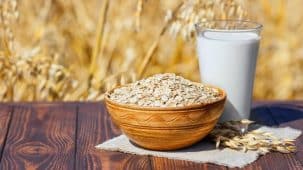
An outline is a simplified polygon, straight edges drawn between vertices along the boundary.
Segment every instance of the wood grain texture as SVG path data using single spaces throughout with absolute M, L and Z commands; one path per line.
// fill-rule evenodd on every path
M 299 162 L 300 162 L 302 167 L 303 167 L 303 135 L 301 135 L 298 139 L 297 141 L 296 139 L 297 153 L 296 151 L 295 156 Z M 286 124 L 282 124 L 281 126 L 290 126 L 294 128 L 301 129 L 303 131 L 302 129 L 303 125 L 303 119 L 299 119 L 301 120 L 294 121 L 290 123 Z
M 11 116 L 12 107 L 11 107 L 8 105 L 0 104 L 0 161 L 2 156 L 3 151 L 3 147 L 5 144 L 8 131 L 9 127 L 10 120 Z
M 0 146 L 3 150 L 0 162 L 0 169 L 71 169 L 107 169 L 111 170 L 128 169 L 155 169 L 159 170 L 163 169 L 167 170 L 184 169 L 240 169 L 238 168 L 229 168 L 212 164 L 202 164 L 184 161 L 148 156 L 140 156 L 115 152 L 111 152 L 96 150 L 94 146 L 122 133 L 114 126 L 105 108 L 102 103 L 62 103 L 58 102 L 54 103 L 36 103 L 20 103 L 0 104 Z M 252 117 L 260 123 L 267 125 L 273 125 L 282 127 L 287 126 L 303 130 L 303 102 L 266 102 L 265 104 L 261 102 L 257 104 Z M 276 170 L 303 170 L 303 136 L 302 134 L 296 142 L 298 152 L 291 154 L 271 153 L 261 157 L 255 162 L 242 168 L 246 170 L 261 170 L 265 169 Z
M 252 118 L 254 120 L 261 124 L 272 126 L 290 126 L 298 129 L 303 130 L 302 123 L 301 127 L 293 125 L 295 121 L 302 121 L 302 119 L 300 120 L 300 115 L 302 116 L 303 112 L 302 112 L 296 108 L 298 107 L 291 103 L 276 103 L 268 102 L 263 105 L 261 104 L 256 105 L 256 108 L 253 109 Z M 256 161 L 249 165 L 245 166 L 245 169 L 254 170 L 262 169 L 281 170 L 302 170 L 303 167 L 298 159 L 297 160 L 296 154 L 269 153 L 268 155 L 262 156 Z M 302 134 L 297 141 L 298 152 L 301 152 L 299 147 L 298 142 L 302 142 Z M 232 169 L 240 169 L 238 168 L 229 168 Z
M 175 150 L 190 146 L 204 138 L 215 126 L 223 111 L 226 98 L 225 92 L 219 89 L 218 89 L 222 97 L 216 101 L 211 103 L 204 103 L 187 106 L 167 108 L 144 107 L 117 103 L 113 101 L 107 96 L 105 98 L 106 107 L 112 119 L 121 129 L 130 140 L 141 147 L 154 150 Z
M 78 136 L 77 140 L 76 169 L 82 170 L 83 169 L 104 169 L 108 170 L 123 169 L 150 169 L 150 164 L 149 160 L 147 156 L 140 156 L 120 153 L 118 152 L 109 152 L 97 150 L 94 146 L 121 134 L 120 130 L 112 123 L 109 116 L 106 111 L 104 106 L 99 103 L 88 103 L 86 104 L 80 104 L 78 112 L 77 136 Z
M 222 166 L 211 164 L 206 164 L 196 163 L 188 161 L 174 160 L 165 158 L 157 157 L 150 157 L 153 169 L 158 170 L 195 170 L 199 169 L 204 170 L 225 170 L 228 169 L 224 166 Z
M 278 123 L 280 127 L 284 127 L 289 126 L 303 131 L 303 105 L 301 104 L 287 104 L 279 105 L 275 104 L 270 107 L 270 110 L 273 114 L 273 119 Z M 300 163 L 303 170 L 303 135 L 301 135 L 296 141 L 297 151 L 294 155 L 294 156 Z
M 269 153 L 268 155 L 262 156 L 256 161 L 251 164 L 248 165 L 241 169 L 250 170 L 302 170 L 303 168 L 295 157 L 294 154 L 289 154 L 273 153 Z M 227 168 L 230 170 L 239 170 L 242 168 Z
M 34 106 L 26 105 L 27 106 L 14 107 L 14 111 L 12 114 L 12 118 L 10 128 L 8 133 L 7 140 L 4 150 L 1 162 L 0 169 L 17 169 L 59 169 L 73 169 L 74 165 L 75 142 L 76 116 L 76 107 L 73 105 L 60 104 L 43 106 L 45 105 L 32 105 Z
M 303 132 L 303 120 L 298 116 L 303 114 L 303 107 L 298 102 L 294 103 L 282 103 L 276 104 L 272 102 L 268 102 L 264 104 L 260 103 L 253 109 L 252 119 L 262 124 L 272 126 L 290 126 L 294 128 L 301 129 Z M 255 162 L 246 166 L 241 169 L 254 170 L 262 170 L 266 169 L 271 170 L 302 170 L 303 168 L 302 164 L 303 158 L 302 148 L 303 138 L 302 134 L 297 141 L 298 152 L 294 154 L 290 154 L 272 153 L 262 156 Z M 158 169 L 218 169 L 223 168 L 235 170 L 240 168 L 228 168 L 221 166 L 210 164 L 199 164 L 193 163 L 186 161 L 172 160 L 164 158 L 151 157 L 153 168 Z M 292 116 L 288 115 L 290 114 L 295 114 Z M 288 111 L 285 110 L 288 109 Z

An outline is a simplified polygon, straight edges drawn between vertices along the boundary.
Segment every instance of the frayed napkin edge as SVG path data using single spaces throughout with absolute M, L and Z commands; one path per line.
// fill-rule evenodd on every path
M 254 162 L 259 158 L 264 155 L 262 155 L 255 151 L 250 151 L 253 153 L 255 153 L 254 158 L 254 160 L 250 161 L 247 162 L 240 165 L 233 165 L 222 162 L 212 161 L 214 162 L 204 161 L 194 160 L 183 158 L 183 159 L 178 157 L 172 156 L 169 157 L 152 155 L 150 154 L 142 154 L 129 151 L 126 151 L 119 148 L 114 148 L 106 146 L 100 146 L 102 145 L 106 145 L 107 143 L 111 143 L 112 141 L 117 140 L 122 137 L 126 135 L 123 134 L 118 136 L 117 136 L 102 143 L 95 146 L 96 149 L 107 151 L 119 152 L 127 154 L 130 154 L 142 156 L 152 156 L 156 157 L 169 159 L 171 160 L 175 160 L 188 161 L 196 163 L 206 163 L 215 164 L 221 166 L 226 166 L 230 168 L 242 168 L 249 165 Z M 295 140 L 301 136 L 302 135 L 302 131 L 298 129 L 293 128 L 288 126 L 284 127 L 275 127 L 275 128 L 279 128 L 287 130 L 293 130 L 293 133 L 297 133 L 293 136 Z M 262 126 L 264 127 L 262 128 L 273 128 L 273 127 Z M 270 153 L 272 152 L 269 152 L 265 154 L 265 155 Z

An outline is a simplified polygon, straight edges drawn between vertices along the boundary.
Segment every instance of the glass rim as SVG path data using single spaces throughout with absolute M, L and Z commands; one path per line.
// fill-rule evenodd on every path
M 197 33 L 207 31 L 218 32 L 245 32 L 260 31 L 263 27 L 263 25 L 259 23 L 254 21 L 244 20 L 224 20 L 219 19 L 215 20 L 208 20 L 199 22 L 194 24 L 195 27 L 197 32 L 199 32 Z M 231 22 L 246 23 L 254 25 L 248 28 L 241 28 L 229 29 L 213 28 L 209 28 L 206 26 L 201 25 L 204 23 L 215 23 L 218 22 L 222 22 L 233 23 Z

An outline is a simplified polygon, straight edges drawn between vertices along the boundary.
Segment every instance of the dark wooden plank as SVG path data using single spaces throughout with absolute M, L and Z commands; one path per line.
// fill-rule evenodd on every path
M 121 134 L 120 130 L 115 126 L 112 123 L 109 116 L 104 107 L 102 103 L 88 103 L 84 104 L 79 104 L 78 116 L 77 131 L 77 142 L 76 165 L 76 169 L 82 170 L 83 169 L 107 169 L 111 170 L 118 169 L 151 169 L 149 160 L 147 156 L 140 156 L 116 152 L 112 152 L 97 150 L 94 146 L 105 141 Z
M 262 156 L 256 161 L 251 164 L 248 165 L 241 169 L 250 170 L 294 170 L 301 170 L 303 169 L 299 162 L 295 159 L 293 154 L 285 154 L 275 152 Z M 240 168 L 227 168 L 230 170 L 238 170 L 242 168 Z
M 255 121 L 259 124 L 265 125 L 268 126 L 278 126 L 278 122 L 276 122 L 273 118 L 271 114 L 271 112 L 267 105 L 260 105 L 258 106 L 253 108 L 249 119 Z
M 257 161 L 252 164 L 245 167 L 244 169 L 298 169 L 302 169 L 302 167 L 299 162 L 295 158 L 293 154 L 292 154 L 271 153 L 261 157 Z M 155 157 L 151 157 L 151 162 L 153 170 L 154 169 L 226 169 L 226 167 L 214 165 L 212 164 L 199 164 L 186 161 L 170 160 L 170 159 Z M 280 123 L 276 121 L 278 120 L 273 119 L 271 110 L 266 106 L 266 107 L 257 108 L 255 111 L 256 112 L 255 119 L 256 119 L 266 125 L 277 125 Z
M 300 129 L 302 132 L 303 130 L 303 106 L 301 105 L 296 105 L 283 105 L 283 107 L 280 105 L 272 105 L 270 108 L 270 109 L 273 114 L 274 119 L 278 122 L 280 127 L 283 127 L 288 126 L 293 128 Z M 303 135 L 301 135 L 296 141 L 297 151 L 294 155 L 295 157 L 300 163 L 303 170 Z
M 73 169 L 74 165 L 75 147 L 74 139 L 75 141 L 76 117 L 76 106 L 67 104 L 42 105 L 36 104 L 32 106 L 28 105 L 23 105 L 19 107 L 14 107 L 14 111 L 12 114 L 12 118 L 10 128 L 8 133 L 7 140 L 4 150 L 2 159 L 0 169 L 42 169 L 40 170 L 49 169 Z
M 292 122 L 300 119 L 302 112 L 294 109 L 292 103 L 277 103 L 279 104 L 271 103 L 266 103 L 266 105 L 260 105 L 253 110 L 252 117 L 255 120 L 259 123 L 267 125 L 284 126 L 290 126 L 296 128 Z M 302 165 L 298 159 L 297 160 L 296 154 L 269 153 L 268 155 L 262 156 L 255 162 L 245 167 L 245 169 L 275 169 L 279 170 L 292 169 L 303 169 Z M 297 141 L 299 144 L 302 140 L 302 135 Z M 297 128 L 302 130 L 302 126 Z
M 4 104 L 0 104 L 0 159 L 1 161 L 3 150 L 3 148 L 5 144 L 8 130 L 10 121 L 12 108 L 8 105 Z
M 259 101 L 254 101 L 252 105 L 252 107 L 255 107 L 267 105 L 286 105 L 284 104 L 289 105 L 299 105 L 303 106 L 303 100 L 257 100 Z
M 199 169 L 204 170 L 224 170 L 228 169 L 224 166 L 221 166 L 207 163 L 207 164 L 196 163 L 188 161 L 174 160 L 165 158 L 157 157 L 149 157 L 151 158 L 151 162 L 153 169 L 160 170 L 184 170 L 182 169 L 191 170 L 195 170 Z
M 227 167 L 210 164 L 200 164 L 187 161 L 172 160 L 164 158 L 160 158 L 152 157 L 151 159 L 153 167 L 156 169 L 163 169 L 167 168 L 172 169 L 219 169 L 227 169 Z M 263 124 L 271 126 L 274 125 L 279 125 L 272 118 L 272 117 L 269 113 L 269 109 L 260 103 L 258 103 L 253 110 L 253 112 L 251 116 L 251 120 L 252 119 Z M 245 169 L 254 169 L 263 168 L 257 163 L 251 165 L 246 167 Z M 260 160 L 264 162 L 269 158 L 265 159 L 264 158 Z M 233 168 L 236 169 L 238 168 Z
M 273 103 L 266 103 L 266 105 L 258 105 L 253 111 L 252 115 L 252 119 L 257 121 L 259 123 L 266 125 L 270 125 L 281 126 L 281 123 L 293 121 L 293 119 L 299 118 L 298 117 L 301 113 L 297 110 L 291 109 L 293 105 L 290 103 L 281 103 L 277 104 Z M 246 166 L 244 169 L 248 169 L 253 170 L 258 169 L 262 169 L 285 170 L 296 170 L 303 169 L 302 165 L 300 163 L 296 158 L 295 154 L 285 154 L 274 152 L 276 153 L 270 153 L 264 156 L 262 156 L 256 161 L 251 164 Z M 289 126 L 296 128 L 293 125 L 287 124 Z M 237 168 L 229 168 L 232 169 L 239 169 Z M 300 129 L 302 130 L 302 126 Z M 298 141 L 302 139 L 296 140 Z
M 273 117 L 273 118 L 279 125 L 284 124 L 291 123 L 292 121 L 301 120 L 303 119 L 303 107 L 294 105 L 284 104 L 285 105 L 281 104 L 283 105 L 270 105 L 268 106 Z M 303 127 L 299 127 L 299 129 L 303 130 Z
M 296 141 L 297 152 L 294 154 L 295 158 L 299 161 L 301 165 L 301 169 L 303 169 L 303 135 L 301 135 Z M 290 122 L 282 123 L 280 125 L 281 127 L 288 126 L 298 129 L 302 130 L 303 132 L 303 119 L 298 119 L 300 120 L 295 120 Z

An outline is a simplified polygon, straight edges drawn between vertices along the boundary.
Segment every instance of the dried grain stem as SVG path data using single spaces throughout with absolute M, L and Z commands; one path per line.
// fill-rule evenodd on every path
M 141 25 L 141 17 L 144 4 L 143 0 L 138 0 L 137 4 L 137 8 L 135 16 L 136 18 L 135 25 L 136 23 L 136 31 L 140 31 Z
M 164 26 L 162 27 L 161 31 L 158 36 L 149 49 L 143 59 L 143 61 L 139 69 L 138 74 L 138 78 L 141 79 L 144 74 L 146 70 L 147 66 L 151 60 L 151 58 L 156 51 L 158 47 L 159 42 L 161 38 L 164 34 L 170 25 L 174 18 L 176 13 L 177 13 L 183 4 L 183 2 L 182 2 L 173 10 L 172 15 L 173 17 L 166 21 Z
M 242 150 L 245 152 L 248 150 L 257 151 L 261 154 L 265 154 L 270 151 L 276 151 L 284 153 L 290 153 L 296 151 L 294 140 L 286 139 L 281 139 L 276 137 L 272 134 L 268 132 L 265 132 L 261 130 L 255 130 L 247 131 L 248 125 L 255 122 L 247 120 L 240 121 L 230 121 L 222 123 L 217 124 L 215 128 L 212 131 L 209 136 L 213 138 L 216 143 L 216 149 L 220 146 L 228 147 L 232 149 L 238 150 Z M 243 128 L 245 128 L 244 133 L 242 133 Z
M 2 40 L 2 44 L 4 47 L 3 46 L 4 52 L 4 56 L 8 57 L 12 55 L 11 51 L 9 47 L 9 44 L 5 38 L 1 38 Z
M 86 27 L 85 28 L 89 30 L 92 29 L 93 24 L 90 16 L 89 16 L 85 7 L 84 1 L 80 0 L 80 1 L 73 0 L 71 1 L 74 8 L 75 14 L 80 23 L 84 23 L 82 24 Z
M 121 36 L 120 37 L 120 33 L 117 33 L 119 34 L 115 34 L 117 35 L 112 38 L 114 38 L 113 45 L 109 48 L 108 52 L 109 50 L 108 54 L 109 56 L 108 61 L 104 67 L 106 68 L 105 71 L 104 76 L 106 77 L 110 70 L 110 67 L 112 63 L 114 55 L 114 52 L 117 47 L 117 43 L 119 40 Z
M 109 6 L 109 0 L 104 0 L 102 6 L 101 13 L 100 11 L 99 21 L 97 27 L 97 35 L 95 41 L 95 45 L 93 51 L 93 53 L 90 65 L 90 77 L 94 77 L 93 75 L 96 69 L 96 65 L 97 57 L 101 55 L 100 50 L 104 44 L 103 39 L 104 41 L 103 36 L 105 28 L 107 14 Z

